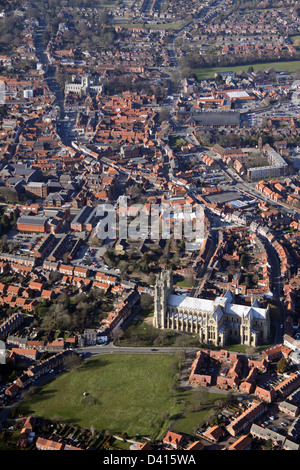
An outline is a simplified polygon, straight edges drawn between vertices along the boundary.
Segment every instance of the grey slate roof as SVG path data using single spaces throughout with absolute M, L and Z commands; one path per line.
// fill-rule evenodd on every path
M 40 225 L 45 224 L 45 223 L 47 220 L 48 219 L 44 217 L 32 216 L 21 216 L 18 220 L 18 224 L 33 225 Z
M 240 113 L 235 111 L 198 111 L 192 113 L 190 117 L 186 120 L 186 124 L 190 123 L 194 123 L 198 126 L 239 126 L 240 122 Z

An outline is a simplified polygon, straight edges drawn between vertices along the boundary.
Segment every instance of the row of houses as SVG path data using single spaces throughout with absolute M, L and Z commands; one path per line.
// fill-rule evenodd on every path
M 262 373 L 266 372 L 270 363 L 278 360 L 283 357 L 288 358 L 292 350 L 284 345 L 280 345 L 263 351 L 261 361 L 248 360 L 248 373 L 245 379 L 241 381 L 242 361 L 240 356 L 222 351 L 217 355 L 212 351 L 201 350 L 197 352 L 196 357 L 193 362 L 189 378 L 189 383 L 202 387 L 208 387 L 213 385 L 213 372 L 207 373 L 203 372 L 208 358 L 216 360 L 217 363 L 221 364 L 221 372 L 217 377 L 215 385 L 219 388 L 227 390 L 231 389 L 239 391 L 246 394 L 253 394 L 255 397 L 268 403 L 274 402 L 277 399 L 283 399 L 300 386 L 300 375 L 296 373 L 289 373 L 286 377 L 273 387 L 269 387 L 259 386 L 257 382 Z
M 251 435 L 255 438 L 260 439 L 266 441 L 271 440 L 274 445 L 279 446 L 282 450 L 286 450 L 299 451 L 299 445 L 292 439 L 272 430 L 263 427 L 253 423 L 250 430 Z
M 19 312 L 15 312 L 17 313 L 12 314 L 9 318 L 3 321 L 0 325 L 0 338 L 1 340 L 5 340 L 9 334 L 17 328 L 23 321 L 23 314 Z
M 17 446 L 23 449 L 30 445 L 35 441 L 35 446 L 37 450 L 45 450 L 49 451 L 56 450 L 83 450 L 80 446 L 65 444 L 62 439 L 58 441 L 40 436 L 36 437 L 37 429 L 37 419 L 33 416 L 28 416 L 25 420 L 18 438 Z
M 4 391 L 5 395 L 11 398 L 15 397 L 19 393 L 43 375 L 48 374 L 52 370 L 63 367 L 66 357 L 75 354 L 70 350 L 65 350 L 50 357 L 38 363 L 33 365 L 26 370 L 15 380 L 13 384 L 9 385 Z
M 26 336 L 9 335 L 6 341 L 6 345 L 12 348 L 11 351 L 10 358 L 16 355 L 33 358 L 36 351 L 36 354 L 46 352 L 63 352 L 65 346 L 69 346 L 73 345 L 76 341 L 76 337 L 64 339 L 60 338 L 56 339 L 52 341 L 42 340 L 31 340 Z M 37 358 L 37 355 L 34 357 Z

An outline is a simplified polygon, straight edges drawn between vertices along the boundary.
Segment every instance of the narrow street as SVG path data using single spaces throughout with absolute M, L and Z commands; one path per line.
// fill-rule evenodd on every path
M 47 49 L 44 43 L 43 38 L 44 33 L 46 29 L 46 25 L 44 21 L 38 28 L 36 32 L 35 40 L 35 44 L 37 57 L 41 64 L 43 64 L 45 72 L 45 79 L 48 84 L 51 91 L 55 96 L 57 104 L 60 110 L 59 117 L 57 120 L 57 132 L 61 139 L 64 145 L 69 146 L 71 143 L 71 139 L 68 135 L 68 131 L 67 126 L 68 122 L 65 120 L 66 114 L 64 107 L 64 94 L 59 84 L 56 79 L 56 67 L 51 65 L 48 60 Z
M 203 282 L 204 278 L 208 278 L 209 279 L 211 271 L 210 262 L 215 251 L 218 243 L 218 231 L 216 230 L 211 230 L 210 233 L 208 240 L 209 246 L 205 261 L 199 268 L 197 272 L 196 283 L 192 290 L 190 295 L 193 297 L 197 297 L 199 288 Z
M 274 339 L 274 344 L 281 344 L 283 341 L 285 318 L 286 320 L 286 314 L 285 309 L 283 304 L 282 289 L 282 285 L 280 267 L 280 262 L 277 254 L 273 246 L 268 240 L 261 237 L 261 241 L 263 242 L 267 252 L 269 263 L 271 267 L 271 274 L 273 290 L 273 297 L 274 301 L 280 312 L 280 319 L 273 319 L 272 324 L 276 331 Z

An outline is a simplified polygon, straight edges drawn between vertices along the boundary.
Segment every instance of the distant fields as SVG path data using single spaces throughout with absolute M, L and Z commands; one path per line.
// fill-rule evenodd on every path
M 115 24 L 115 26 L 119 26 L 125 28 L 149 29 L 166 30 L 179 30 L 184 27 L 187 23 L 188 22 L 177 22 L 175 23 L 167 23 L 163 24 L 149 23 L 129 23 Z
M 288 61 L 284 62 L 276 62 L 253 64 L 249 64 L 236 66 L 226 67 L 216 67 L 196 69 L 194 71 L 198 81 L 207 78 L 214 77 L 215 73 L 225 72 L 230 71 L 234 72 L 238 72 L 242 71 L 247 72 L 249 67 L 252 66 L 255 71 L 260 70 L 262 71 L 269 68 L 274 68 L 276 71 L 281 72 L 293 73 L 300 72 L 300 61 Z
M 113 6 L 117 6 L 120 2 L 120 0 L 97 0 L 98 7 L 103 8 L 109 8 Z
M 294 41 L 299 41 L 300 39 L 300 35 L 292 35 L 291 38 L 293 42 L 294 43 L 296 42 Z
M 61 375 L 35 393 L 19 406 L 19 411 L 26 415 L 31 414 L 49 419 L 78 425 L 85 428 L 93 427 L 101 432 L 107 430 L 111 433 L 127 432 L 128 436 L 136 436 L 140 434 L 152 438 L 156 438 L 165 432 L 170 424 L 179 419 L 177 427 L 183 427 L 186 432 L 192 432 L 193 428 L 201 424 L 211 409 L 206 412 L 186 412 L 186 408 L 199 405 L 200 391 L 192 392 L 178 389 L 174 383 L 174 377 L 176 373 L 178 357 L 165 355 L 125 355 L 107 355 L 87 360 L 76 369 Z M 209 400 L 213 400 L 217 397 L 225 398 L 225 394 L 209 396 Z M 89 394 L 83 397 L 84 392 Z

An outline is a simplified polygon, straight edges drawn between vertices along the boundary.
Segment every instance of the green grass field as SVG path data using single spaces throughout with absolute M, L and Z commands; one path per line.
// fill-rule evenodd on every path
M 300 35 L 293 35 L 290 37 L 293 42 L 294 45 L 295 41 L 299 41 L 300 39 Z
M 176 284 L 176 286 L 185 287 L 192 287 L 192 283 L 187 279 L 186 279 L 176 282 L 175 286 Z
M 23 413 L 32 414 L 50 419 L 56 419 L 76 424 L 86 428 L 93 426 L 99 430 L 108 430 L 113 433 L 125 431 L 130 435 L 142 434 L 152 436 L 158 433 L 161 425 L 164 425 L 164 417 L 167 412 L 171 415 L 179 413 L 179 407 L 170 396 L 169 390 L 171 379 L 171 366 L 175 359 L 170 356 L 115 355 L 99 357 L 85 361 L 79 368 L 58 377 L 31 397 L 20 407 Z M 88 396 L 83 396 L 83 392 L 87 392 Z
M 249 67 L 252 66 L 255 71 L 260 70 L 262 71 L 268 68 L 274 68 L 278 72 L 282 72 L 293 73 L 300 72 L 300 61 L 289 61 L 285 62 L 275 62 L 256 64 L 250 64 L 237 66 L 225 67 L 216 67 L 196 69 L 195 68 L 194 72 L 198 80 L 214 77 L 216 73 L 230 71 L 234 72 L 238 72 L 242 71 L 247 72 Z
M 179 419 L 177 429 L 181 421 L 184 428 L 190 432 L 205 419 L 205 413 L 188 413 L 186 410 L 198 403 L 201 391 L 192 392 L 179 389 L 174 385 L 174 369 L 179 358 L 166 355 L 107 355 L 87 360 L 77 368 L 61 375 L 43 387 L 21 404 L 18 411 L 25 415 L 34 415 L 57 421 L 75 424 L 85 428 L 93 427 L 98 430 L 113 433 L 127 432 L 128 436 L 136 436 L 141 435 L 156 438 L 165 433 L 171 423 L 175 423 Z M 83 396 L 83 392 L 87 392 L 88 396 Z
M 164 23 L 159 24 L 153 23 L 129 23 L 115 24 L 117 25 L 124 28 L 131 28 L 129 29 L 135 28 L 142 29 L 163 30 L 179 30 L 187 24 L 186 20 L 185 22 L 169 23 Z

